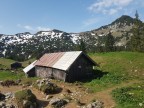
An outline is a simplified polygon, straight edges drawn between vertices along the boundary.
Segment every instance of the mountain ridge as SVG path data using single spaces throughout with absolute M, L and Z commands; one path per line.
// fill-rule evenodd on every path
M 100 28 L 89 31 L 77 33 L 69 33 L 59 30 L 55 29 L 47 31 L 39 31 L 34 34 L 29 33 L 31 32 L 18 33 L 14 35 L 10 35 L 0 34 L 0 57 L 5 57 L 14 59 L 19 57 L 24 56 L 22 59 L 22 60 L 31 58 L 32 57 L 36 56 L 37 53 L 38 55 L 40 51 L 42 53 L 49 52 L 68 51 L 73 50 L 77 50 L 76 47 L 76 46 L 80 44 L 80 40 L 83 40 L 86 45 L 86 49 L 89 51 L 94 51 L 98 45 L 100 46 L 104 46 L 105 44 L 105 38 L 110 31 L 115 39 L 115 46 L 123 46 L 125 47 L 127 43 L 132 35 L 133 34 L 129 31 L 132 29 L 134 22 L 135 19 L 130 17 L 131 16 L 123 15 L 111 23 L 107 25 L 100 27 Z

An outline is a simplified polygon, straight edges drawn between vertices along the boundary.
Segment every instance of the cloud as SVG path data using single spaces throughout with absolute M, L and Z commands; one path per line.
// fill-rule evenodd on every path
M 45 27 L 38 26 L 40 27 L 37 27 L 37 30 L 40 31 L 47 31 L 52 29 Z
M 93 12 L 100 13 L 102 12 L 104 14 L 109 14 L 110 15 L 115 14 L 120 10 L 122 10 L 122 8 L 129 5 L 133 0 L 99 0 L 89 6 L 88 9 L 89 10 Z
M 52 30 L 50 28 L 46 27 L 36 26 L 38 27 L 33 27 L 29 25 L 25 25 L 17 24 L 17 27 L 25 29 L 31 31 L 45 31 Z
M 35 31 L 35 29 L 28 25 L 25 25 L 24 27 L 26 30 Z
M 93 19 L 89 19 L 83 22 L 84 26 L 84 27 L 92 25 L 97 23 L 98 21 L 98 19 L 96 18 L 91 18 Z

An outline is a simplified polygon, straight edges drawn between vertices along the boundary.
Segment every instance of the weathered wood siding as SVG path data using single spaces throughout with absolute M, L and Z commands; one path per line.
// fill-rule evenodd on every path
M 61 70 L 55 69 L 53 69 L 53 76 L 56 80 L 57 79 L 65 81 L 66 76 L 66 72 Z
M 60 70 L 46 67 L 36 66 L 36 76 L 43 78 L 55 78 L 56 79 L 65 81 L 66 75 L 65 71 Z
M 87 61 L 87 58 L 83 55 L 81 55 L 73 64 L 70 68 L 67 73 L 66 80 L 66 81 L 71 82 L 81 80 L 87 78 L 91 73 L 92 75 L 93 65 L 88 59 Z
M 35 68 L 36 72 L 35 70 L 36 74 L 36 76 L 43 78 L 47 78 L 52 76 L 52 68 L 44 67 L 40 66 L 36 66 Z

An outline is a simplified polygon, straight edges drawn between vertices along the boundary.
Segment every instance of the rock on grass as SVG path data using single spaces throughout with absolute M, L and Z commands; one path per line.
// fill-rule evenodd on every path
M 32 90 L 27 89 L 25 90 L 19 91 L 15 93 L 15 96 L 16 102 L 18 106 L 18 108 L 37 108 L 37 101 L 36 96 L 30 91 Z

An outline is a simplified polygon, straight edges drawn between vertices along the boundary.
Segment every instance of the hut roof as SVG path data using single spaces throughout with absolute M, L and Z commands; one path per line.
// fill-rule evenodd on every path
M 58 69 L 63 70 L 65 71 L 69 69 L 69 68 L 80 55 L 83 54 L 89 59 L 89 61 L 93 63 L 93 65 L 96 65 L 96 63 L 81 51 L 73 51 L 69 52 L 62 52 L 54 53 L 50 53 L 44 54 L 39 60 L 38 59 L 36 63 L 34 63 L 34 65 L 41 66 L 49 67 Z
M 23 70 L 26 74 L 28 72 L 35 67 L 34 63 L 38 60 L 35 60 L 35 61 L 23 69 Z

